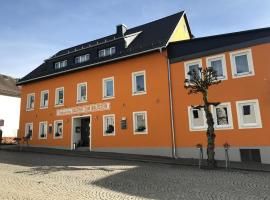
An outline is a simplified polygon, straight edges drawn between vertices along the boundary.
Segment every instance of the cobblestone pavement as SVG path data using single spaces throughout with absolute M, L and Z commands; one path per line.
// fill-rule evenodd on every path
M 166 199 L 170 200 L 177 199 L 197 200 L 208 199 L 232 200 L 237 199 L 249 200 L 270 199 L 270 173 L 257 172 L 235 171 L 216 170 L 212 171 L 206 170 L 200 170 L 196 168 L 174 165 L 165 165 L 149 163 L 129 162 L 79 157 L 61 156 L 43 154 L 12 152 L 0 151 L 0 200 L 12 199 L 16 200 L 25 199 L 29 200 L 50 199 L 70 199 L 74 200 L 93 199 L 95 200 L 102 199 Z

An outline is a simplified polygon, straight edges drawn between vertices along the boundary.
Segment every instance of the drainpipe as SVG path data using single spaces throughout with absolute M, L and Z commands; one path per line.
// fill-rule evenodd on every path
M 168 75 L 168 80 L 169 94 L 170 110 L 171 126 L 172 142 L 172 154 L 173 158 L 177 158 L 176 148 L 175 135 L 174 116 L 173 103 L 172 93 L 172 89 L 171 72 L 171 67 L 170 62 L 168 57 L 167 59 Z

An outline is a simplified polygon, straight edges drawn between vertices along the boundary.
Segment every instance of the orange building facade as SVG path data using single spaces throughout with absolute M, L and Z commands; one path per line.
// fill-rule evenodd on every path
M 268 122 L 270 115 L 269 103 L 270 97 L 270 70 L 268 66 L 270 62 L 268 54 L 270 49 L 268 28 L 257 32 L 251 31 L 213 37 L 193 39 L 184 11 L 176 14 L 141 26 L 128 29 L 123 25 L 117 26 L 117 32 L 113 35 L 61 51 L 45 62 L 18 82 L 22 87 L 20 126 L 19 137 L 29 137 L 30 146 L 68 149 L 73 150 L 84 148 L 94 151 L 114 152 L 179 157 L 197 158 L 198 152 L 195 146 L 199 143 L 206 147 L 206 126 L 203 112 L 192 109 L 191 105 L 197 105 L 201 103 L 201 97 L 197 95 L 189 96 L 184 88 L 184 81 L 187 77 L 187 71 L 192 68 L 209 66 L 213 65 L 219 71 L 222 82 L 210 89 L 210 100 L 222 102 L 217 108 L 212 108 L 216 126 L 216 159 L 224 159 L 224 143 L 230 143 L 230 158 L 235 161 L 250 160 L 270 163 L 270 135 Z M 213 41 L 214 47 L 201 44 Z M 231 40 L 231 45 L 223 41 L 227 38 Z

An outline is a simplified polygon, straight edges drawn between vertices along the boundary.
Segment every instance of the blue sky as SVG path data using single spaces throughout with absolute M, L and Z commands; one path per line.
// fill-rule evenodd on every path
M 91 0 L 1 0 L 0 9 L 0 73 L 17 77 L 22 77 L 28 73 L 40 64 L 47 58 L 62 49 L 114 33 L 116 24 L 124 23 L 129 27 L 136 26 L 180 11 L 185 9 L 193 34 L 197 37 L 264 27 L 270 27 L 270 0 L 259 0 L 255 1 L 247 0 L 135 0 L 131 1 L 127 0 L 101 0 L 97 1 Z

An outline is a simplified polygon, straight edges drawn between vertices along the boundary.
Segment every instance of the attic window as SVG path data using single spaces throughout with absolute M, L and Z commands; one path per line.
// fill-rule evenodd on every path
M 59 69 L 67 66 L 67 60 L 63 60 L 65 61 L 60 61 L 55 63 L 55 69 Z
M 105 49 L 99 50 L 99 58 L 100 58 L 113 55 L 114 53 L 115 55 L 116 49 L 115 47 L 109 47 L 111 48 L 107 48 Z
M 82 63 L 88 61 L 90 58 L 90 54 L 87 54 L 83 55 L 75 57 L 75 63 L 77 64 L 78 63 Z

